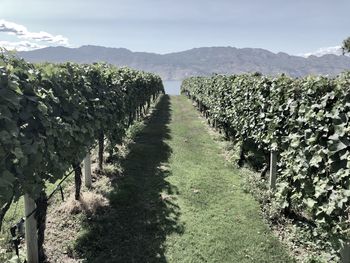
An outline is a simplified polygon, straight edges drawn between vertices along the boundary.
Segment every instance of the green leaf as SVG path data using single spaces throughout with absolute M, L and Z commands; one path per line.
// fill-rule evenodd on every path
M 322 162 L 322 157 L 319 155 L 314 155 L 310 161 L 310 166 L 317 167 L 317 168 L 319 167 L 319 163 Z
M 305 204 L 310 208 L 314 208 L 315 204 L 317 204 L 317 201 L 314 200 L 310 198 L 308 198 L 307 200 L 306 198 Z
M 12 185 L 12 184 L 15 180 L 15 176 L 11 173 L 8 171 L 6 170 L 2 172 L 0 179 L 0 186 L 3 186 L 1 187 Z

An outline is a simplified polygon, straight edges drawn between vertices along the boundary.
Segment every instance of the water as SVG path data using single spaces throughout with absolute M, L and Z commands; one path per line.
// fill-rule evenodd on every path
M 180 95 L 180 88 L 182 81 L 163 81 L 163 84 L 165 89 L 165 93 L 169 95 Z

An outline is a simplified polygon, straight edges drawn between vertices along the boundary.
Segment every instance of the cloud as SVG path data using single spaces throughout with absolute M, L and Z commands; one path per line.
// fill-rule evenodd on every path
M 43 31 L 37 32 L 30 32 L 25 26 L 4 20 L 5 19 L 0 19 L 0 32 L 7 33 L 7 34 L 14 35 L 21 39 L 39 41 L 45 42 L 53 44 L 57 44 L 67 46 L 69 45 L 68 39 L 65 37 L 61 35 L 53 35 L 49 33 Z
M 37 49 L 47 47 L 44 45 L 42 45 L 35 43 L 27 41 L 12 42 L 8 41 L 0 41 L 0 48 L 4 48 L 7 50 L 8 50 L 27 51 Z
M 303 54 L 299 54 L 301 55 L 299 56 L 308 57 L 312 55 L 317 56 L 319 57 L 327 54 L 342 55 L 342 49 L 340 45 L 338 46 L 328 47 L 324 47 L 320 48 L 317 50 L 313 52 Z

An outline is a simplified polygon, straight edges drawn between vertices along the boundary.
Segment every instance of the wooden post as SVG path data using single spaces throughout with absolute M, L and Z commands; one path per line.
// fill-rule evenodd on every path
M 350 263 L 350 242 L 345 242 L 342 246 L 340 253 L 341 257 L 341 262 L 344 263 Z
M 270 159 L 270 171 L 269 186 L 270 190 L 274 190 L 276 186 L 277 167 L 277 152 L 272 150 L 271 152 Z
M 90 152 L 88 152 L 84 160 L 84 173 L 85 185 L 87 188 L 91 188 L 92 184 L 91 169 L 91 157 Z
M 26 216 L 31 213 L 33 214 L 28 217 L 30 218 L 26 218 L 25 223 L 25 237 L 27 253 L 27 262 L 30 263 L 37 263 L 39 262 L 38 255 L 38 244 L 37 227 L 37 223 L 33 212 L 36 207 L 35 201 L 34 200 L 30 198 L 28 194 L 24 195 L 25 214 Z
M 98 139 L 99 143 L 98 152 L 98 166 L 99 170 L 103 171 L 103 161 L 104 145 L 104 135 L 103 131 L 100 131 L 99 137 Z

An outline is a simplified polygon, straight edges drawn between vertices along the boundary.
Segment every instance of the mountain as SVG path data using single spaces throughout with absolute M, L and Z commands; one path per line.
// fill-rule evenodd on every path
M 29 51 L 18 52 L 19 56 L 30 62 L 62 62 L 71 61 L 80 63 L 105 62 L 120 66 L 126 66 L 159 74 L 165 80 L 180 80 L 189 76 L 200 75 L 209 75 L 213 73 L 230 74 L 234 73 L 255 72 L 259 72 L 269 75 L 276 75 L 281 73 L 285 73 L 294 77 L 298 77 L 310 74 L 322 74 L 335 75 L 345 70 L 350 70 L 350 57 L 333 55 L 325 55 L 321 57 L 311 56 L 307 58 L 296 56 L 292 56 L 285 53 L 273 53 L 267 50 L 256 48 L 244 48 L 240 49 L 232 47 L 209 47 L 195 48 L 187 51 L 165 54 L 160 54 L 141 52 L 133 52 L 124 48 L 109 48 L 105 47 L 88 45 L 77 48 L 55 47 L 50 47 Z

